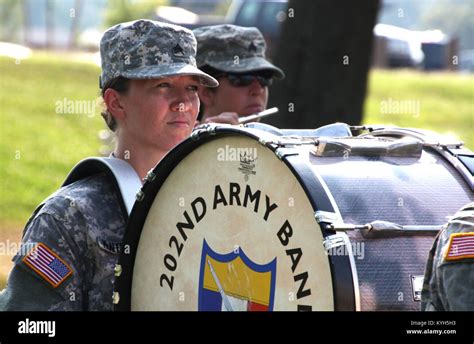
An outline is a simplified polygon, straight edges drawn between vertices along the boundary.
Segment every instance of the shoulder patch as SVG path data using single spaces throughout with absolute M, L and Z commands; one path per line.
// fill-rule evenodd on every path
M 474 258 L 474 232 L 468 232 L 464 233 L 454 233 L 450 235 L 449 241 L 448 248 L 445 255 L 445 260 L 449 261 L 458 260 L 469 258 Z
M 45 245 L 39 242 L 23 259 L 23 262 L 37 273 L 55 288 L 57 287 L 72 274 L 72 270 L 67 263 L 62 260 L 61 258 Z

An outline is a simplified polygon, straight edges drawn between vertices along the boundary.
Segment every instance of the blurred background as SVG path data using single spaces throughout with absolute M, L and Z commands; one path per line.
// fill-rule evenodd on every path
M 199 26 L 226 23 L 258 27 L 264 35 L 268 46 L 267 56 L 285 71 L 287 78 L 271 86 L 269 106 L 278 106 L 281 113 L 265 122 L 284 128 L 313 128 L 338 121 L 350 124 L 379 124 L 428 129 L 455 140 L 463 140 L 469 149 L 474 147 L 474 0 L 381 0 L 353 1 L 305 0 L 281 1 L 172 0 L 164 1 L 114 0 L 0 0 L 0 289 L 4 286 L 11 264 L 11 257 L 18 248 L 23 227 L 35 207 L 61 184 L 71 167 L 83 157 L 108 154 L 113 143 L 113 136 L 107 129 L 100 115 L 102 104 L 99 92 L 98 76 L 100 72 L 99 41 L 104 30 L 117 23 L 142 18 L 172 22 L 192 29 Z

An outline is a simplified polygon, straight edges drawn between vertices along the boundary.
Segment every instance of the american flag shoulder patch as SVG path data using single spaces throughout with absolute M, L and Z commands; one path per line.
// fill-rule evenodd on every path
M 445 260 L 450 261 L 455 260 L 459 260 L 469 258 L 474 258 L 474 232 L 467 232 L 465 233 L 454 233 L 450 235 L 449 241 L 448 248 L 445 255 Z
M 69 265 L 50 249 L 46 245 L 39 243 L 23 258 L 23 262 L 37 273 L 55 288 L 57 287 L 72 274 L 72 270 Z

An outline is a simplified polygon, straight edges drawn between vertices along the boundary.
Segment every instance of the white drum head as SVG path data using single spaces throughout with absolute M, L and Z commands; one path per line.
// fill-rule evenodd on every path
M 131 310 L 296 310 L 301 309 L 334 310 L 334 300 L 331 273 L 320 227 L 314 217 L 314 211 L 302 187 L 287 165 L 276 157 L 272 151 L 247 136 L 229 136 L 209 141 L 195 149 L 176 166 L 160 188 L 147 215 L 138 245 L 133 272 L 131 299 Z M 186 224 L 179 229 L 178 223 Z

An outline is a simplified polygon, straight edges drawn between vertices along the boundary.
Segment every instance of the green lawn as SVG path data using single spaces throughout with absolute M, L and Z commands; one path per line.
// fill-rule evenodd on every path
M 410 71 L 387 71 L 378 70 L 370 72 L 368 96 L 365 105 L 365 114 L 364 123 L 371 124 L 391 124 L 399 126 L 423 128 L 464 141 L 467 147 L 474 150 L 474 75 L 447 73 L 425 73 Z
M 56 113 L 57 102 L 72 101 L 87 101 L 95 104 L 99 96 L 98 85 L 99 68 L 91 63 L 81 62 L 70 57 L 44 53 L 38 53 L 18 64 L 12 59 L 0 57 L 0 228 L 22 226 L 38 203 L 58 187 L 71 167 L 82 158 L 97 154 L 101 145 L 97 132 L 105 127 L 100 116 L 100 105 L 95 106 L 95 113 Z M 365 123 L 389 123 L 402 126 L 420 127 L 455 136 L 466 142 L 468 146 L 474 147 L 473 129 L 474 103 L 474 76 L 441 73 L 429 74 L 407 71 L 373 71 L 370 76 L 369 95 L 366 105 Z M 394 103 L 407 100 L 419 105 L 419 113 L 404 113 L 396 108 L 386 108 L 387 102 Z
M 17 65 L 13 59 L 0 57 L 0 229 L 7 224 L 23 224 L 37 204 L 61 184 L 70 168 L 81 158 L 98 154 L 101 143 L 98 137 L 98 131 L 104 128 L 103 121 L 100 115 L 100 103 L 95 108 L 95 112 L 72 113 L 67 110 L 78 110 L 70 107 L 63 110 L 58 107 L 58 103 L 69 105 L 74 101 L 82 101 L 92 107 L 98 97 L 98 82 L 99 68 L 91 63 L 81 62 L 71 62 L 71 59 L 43 53 L 22 61 Z

